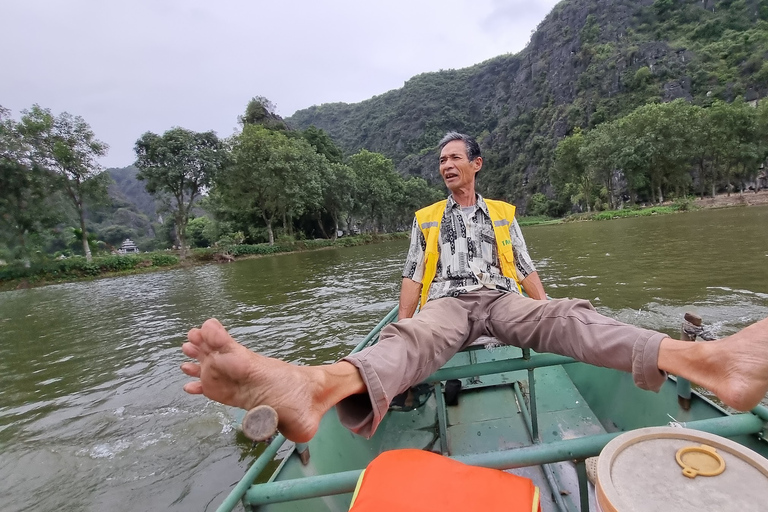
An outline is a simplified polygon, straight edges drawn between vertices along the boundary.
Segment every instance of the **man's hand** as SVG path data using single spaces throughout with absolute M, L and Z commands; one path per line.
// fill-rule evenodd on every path
M 403 278 L 400 295 L 398 317 L 398 321 L 407 318 L 411 318 L 415 312 L 420 299 L 422 284 L 409 278 Z
M 539 300 L 547 300 L 547 296 L 537 272 L 533 272 L 526 277 L 520 284 L 527 295 L 531 298 Z

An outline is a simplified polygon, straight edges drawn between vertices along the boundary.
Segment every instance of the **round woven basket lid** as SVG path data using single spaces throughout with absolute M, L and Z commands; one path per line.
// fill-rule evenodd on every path
M 681 512 L 724 511 L 750 512 L 768 510 L 768 460 L 755 452 L 731 440 L 701 431 L 671 427 L 651 427 L 631 431 L 617 437 L 605 446 L 598 460 L 596 489 L 598 505 L 603 512 L 654 512 L 664 510 L 673 510 Z

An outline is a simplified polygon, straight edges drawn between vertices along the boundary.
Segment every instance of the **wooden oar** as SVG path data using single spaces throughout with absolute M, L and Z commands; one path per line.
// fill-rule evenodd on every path
M 254 441 L 260 442 L 268 440 L 276 433 L 278 424 L 278 416 L 275 410 L 271 407 L 267 405 L 261 405 L 249 410 L 245 415 L 242 421 L 242 431 L 248 438 Z

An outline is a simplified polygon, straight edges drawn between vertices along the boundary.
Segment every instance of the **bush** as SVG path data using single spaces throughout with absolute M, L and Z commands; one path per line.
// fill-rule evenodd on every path
M 135 268 L 144 259 L 139 256 L 133 255 L 113 255 L 104 257 L 95 258 L 93 262 L 97 263 L 100 269 L 105 272 L 116 272 L 128 270 Z
M 232 256 L 253 255 L 260 255 L 273 254 L 279 252 L 286 252 L 280 245 L 275 245 L 271 246 L 267 244 L 250 245 L 244 244 L 242 245 L 236 245 L 229 247 L 229 252 Z
M 540 193 L 536 193 L 531 196 L 529 201 L 527 210 L 527 214 L 531 216 L 537 216 L 546 215 L 548 208 L 548 204 L 549 200 L 544 194 Z
M 695 197 L 688 196 L 676 199 L 672 206 L 673 209 L 681 211 L 688 211 L 694 208 Z
M 150 259 L 153 265 L 158 267 L 175 265 L 179 263 L 179 258 L 175 255 L 160 253 L 155 253 L 150 255 Z

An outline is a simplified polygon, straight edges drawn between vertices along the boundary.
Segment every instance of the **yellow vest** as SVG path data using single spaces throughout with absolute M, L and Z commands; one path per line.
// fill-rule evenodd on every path
M 426 240 L 425 261 L 425 269 L 422 284 L 420 306 L 423 307 L 427 300 L 430 286 L 436 275 L 439 250 L 440 227 L 448 200 L 443 200 L 417 211 L 415 215 L 420 228 Z M 515 269 L 513 249 L 508 226 L 514 221 L 515 206 L 501 201 L 483 199 L 488 208 L 494 231 L 502 274 L 506 277 L 513 279 L 519 290 L 520 286 Z

